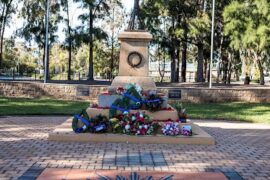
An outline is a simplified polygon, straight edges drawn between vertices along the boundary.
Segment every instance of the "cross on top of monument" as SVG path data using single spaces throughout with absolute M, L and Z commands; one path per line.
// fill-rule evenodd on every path
M 140 6 L 139 1 L 141 0 L 134 0 L 134 6 L 131 16 L 130 21 L 128 27 L 128 29 L 126 30 L 133 31 L 140 30 L 144 30 L 144 24 L 142 19 L 140 15 Z

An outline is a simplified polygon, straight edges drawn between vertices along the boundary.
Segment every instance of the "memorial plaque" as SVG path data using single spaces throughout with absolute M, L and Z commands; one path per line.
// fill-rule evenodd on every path
M 181 89 L 170 89 L 168 93 L 169 100 L 170 99 L 180 100 L 181 98 Z
M 85 86 L 77 86 L 76 96 L 89 96 L 90 94 L 89 87 Z

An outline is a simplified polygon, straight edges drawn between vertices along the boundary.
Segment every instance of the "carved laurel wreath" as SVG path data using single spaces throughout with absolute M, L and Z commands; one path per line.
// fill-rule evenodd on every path
M 128 56 L 128 59 L 127 60 L 129 65 L 134 68 L 138 67 L 142 62 L 143 58 L 141 54 L 139 52 L 133 51 L 135 52 L 131 52 Z M 135 63 L 134 64 L 133 60 L 132 56 L 137 56 L 139 58 L 139 62 Z

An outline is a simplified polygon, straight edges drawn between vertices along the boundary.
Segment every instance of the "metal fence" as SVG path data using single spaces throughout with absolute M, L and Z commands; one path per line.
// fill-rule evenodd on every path
M 25 71 L 26 72 L 18 72 L 12 69 L 7 69 L 9 70 L 0 70 L 0 80 L 15 81 L 42 81 L 44 78 L 44 74 L 37 70 L 29 72 Z M 50 79 L 53 80 L 67 80 L 68 78 L 68 74 L 66 73 L 50 73 Z M 87 75 L 85 73 L 79 72 L 75 72 L 71 74 L 71 80 L 85 80 L 87 79 Z

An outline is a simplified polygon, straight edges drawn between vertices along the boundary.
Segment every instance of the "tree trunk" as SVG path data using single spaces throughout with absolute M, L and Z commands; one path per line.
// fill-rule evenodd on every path
M 113 80 L 113 76 L 114 64 L 114 24 L 113 26 L 112 33 L 111 44 L 112 42 L 111 47 L 111 56 L 110 69 L 111 73 L 110 74 L 110 79 Z M 114 22 L 114 12 L 115 12 L 113 7 L 112 21 Z
M 71 80 L 71 69 L 72 53 L 72 44 L 71 29 L 70 25 L 69 10 L 69 5 L 67 0 L 67 16 L 68 20 L 67 18 L 68 33 L 69 38 L 68 39 L 68 53 L 69 51 L 68 60 L 68 75 L 67 79 L 70 80 Z
M 230 84 L 231 83 L 231 79 L 232 67 L 232 57 L 233 59 L 232 55 L 233 56 L 230 52 L 228 64 L 228 70 L 227 83 Z
M 227 80 L 228 70 L 228 61 L 227 60 L 223 62 L 223 79 L 222 79 L 224 84 L 227 84 Z
M 163 82 L 164 78 L 166 72 L 165 71 L 166 57 L 164 51 L 162 51 L 162 49 L 160 53 L 157 54 L 159 54 L 158 58 L 159 56 L 159 72 L 160 78 L 161 76 L 160 82 Z M 162 52 L 162 61 L 161 58 L 161 54 Z M 161 67 L 161 63 L 162 65 L 162 70 Z M 160 47 L 159 50 L 160 51 Z
M 2 66 L 3 56 L 3 52 L 2 54 L 3 50 L 3 44 L 1 40 L 0 47 L 0 69 Z M 1 37 L 2 33 L 4 26 L 4 18 L 1 18 L 0 25 L 0 35 Z M 2 10 L 1 17 L 5 17 L 4 16 L 6 10 L 6 6 L 4 6 Z
M 94 73 L 93 70 L 94 72 L 93 61 L 93 11 L 91 5 L 89 8 L 89 36 L 90 34 L 89 43 L 89 69 L 88 80 L 94 80 L 94 76 L 93 78 Z
M 231 67 L 232 69 L 232 64 L 230 61 L 228 67 L 228 72 L 227 83 L 230 84 L 231 84 L 231 76 L 232 72 Z
M 198 59 L 197 74 L 197 82 L 204 82 L 203 75 L 203 70 L 204 60 L 203 47 L 204 49 L 203 43 L 200 43 L 197 45 L 198 49 Z
M 46 49 L 45 51 L 45 45 L 43 45 L 43 54 L 42 61 L 44 69 L 45 69 L 45 65 L 46 67 L 45 62 L 45 56 L 46 52 L 45 54 Z M 44 72 L 45 74 L 45 71 Z
M 10 11 L 12 3 L 13 0 L 11 0 L 5 3 L 8 3 L 6 4 L 6 8 L 3 8 L 3 12 L 2 10 L 4 16 L 2 21 L 1 24 L 1 31 L 0 29 L 1 33 L 0 33 L 1 35 L 0 55 L 0 67 L 2 66 L 3 56 L 3 46 L 4 36 L 6 24 L 8 15 L 10 14 Z
M 257 63 L 260 73 L 260 85 L 265 85 L 264 75 L 264 71 L 261 60 L 260 58 L 255 58 L 257 59 Z
M 181 80 L 182 82 L 186 82 L 186 78 L 187 62 L 187 42 L 183 42 L 182 56 L 182 60 L 181 75 Z
M 4 37 L 5 25 L 4 25 L 1 33 L 0 48 L 0 68 L 2 66 L 3 56 L 3 45 L 4 41 L 3 43 L 4 39 L 3 40 Z
M 68 78 L 66 79 L 71 80 L 71 68 L 72 54 L 72 47 L 71 38 L 69 41 L 69 45 L 68 49 L 69 53 L 68 62 Z
M 177 49 L 176 54 L 177 61 L 176 68 L 176 73 L 175 82 L 179 82 L 180 67 L 180 49 Z
M 171 82 L 175 82 L 176 80 L 176 55 L 175 50 L 176 49 L 172 48 L 171 53 Z
M 9 11 L 11 4 L 12 1 L 10 1 L 6 6 L 6 10 L 5 10 L 3 19 L 2 24 L 0 43 L 0 67 L 2 66 L 3 56 L 3 50 L 4 36 L 6 24 L 8 13 L 9 15 Z
M 220 67 L 220 62 L 218 62 L 217 67 L 217 74 L 216 83 L 219 83 L 220 81 L 220 76 L 221 72 Z
M 204 62 L 204 80 L 205 82 L 207 78 L 208 82 L 209 82 L 208 75 L 208 59 L 205 59 Z M 210 68 L 209 69 L 210 71 Z M 209 76 L 209 78 L 210 78 L 210 77 Z
M 240 81 L 239 70 L 237 68 L 235 71 L 236 80 L 237 82 Z

